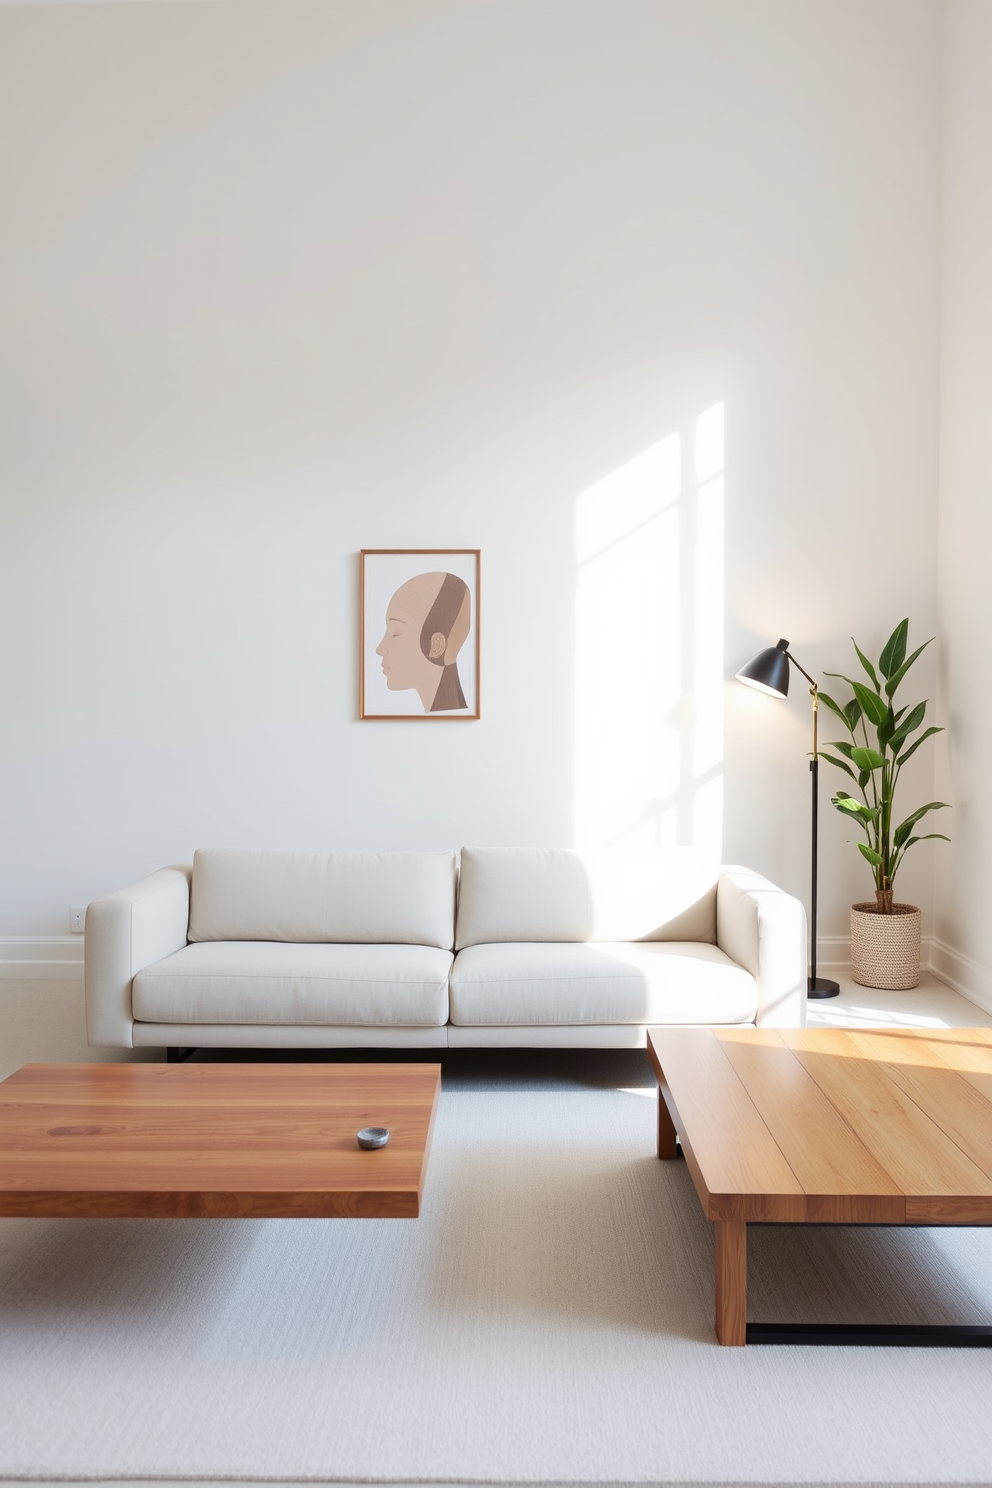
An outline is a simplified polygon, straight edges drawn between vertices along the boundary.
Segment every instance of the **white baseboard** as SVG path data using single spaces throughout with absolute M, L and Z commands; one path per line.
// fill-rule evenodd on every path
M 992 1013 L 992 969 L 963 954 L 938 938 L 932 937 L 930 952 L 930 967 L 936 976 L 988 1013 Z
M 817 971 L 828 968 L 841 970 L 850 966 L 850 938 L 845 936 L 817 936 Z
M 992 1013 L 992 969 L 959 952 L 935 936 L 924 936 L 921 941 L 921 965 L 958 993 L 988 1013 Z M 846 937 L 838 936 L 817 938 L 817 969 L 844 973 L 850 969 L 850 940 Z
M 846 936 L 817 936 L 817 967 L 842 969 L 850 967 L 851 960 L 850 949 L 850 938 Z M 924 935 L 921 939 L 921 966 L 932 967 L 931 956 L 932 937 Z
M 0 979 L 51 979 L 55 978 L 82 979 L 84 968 L 84 937 L 80 935 L 28 938 L 0 937 Z

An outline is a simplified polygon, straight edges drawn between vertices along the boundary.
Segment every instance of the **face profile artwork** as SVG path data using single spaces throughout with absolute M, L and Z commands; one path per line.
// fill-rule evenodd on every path
M 479 718 L 479 550 L 363 550 L 362 560 L 361 718 Z

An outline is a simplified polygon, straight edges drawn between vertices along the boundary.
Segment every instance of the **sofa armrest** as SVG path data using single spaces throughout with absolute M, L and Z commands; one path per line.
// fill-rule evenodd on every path
M 801 902 L 755 872 L 737 867 L 722 868 L 717 889 L 717 946 L 753 974 L 758 987 L 757 1026 L 805 1027 L 807 1004 L 807 934 L 805 910 Z
M 87 909 L 85 923 L 85 995 L 87 1040 L 91 1046 L 132 1047 L 132 981 L 137 972 L 186 945 L 189 919 L 189 890 L 191 870 L 185 867 L 167 867 L 124 889 L 91 902 Z

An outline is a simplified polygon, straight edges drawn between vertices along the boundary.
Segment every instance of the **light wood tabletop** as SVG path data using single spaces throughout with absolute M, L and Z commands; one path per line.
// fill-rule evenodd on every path
M 931 1225 L 992 1225 L 992 1029 L 880 1030 L 733 1028 L 651 1029 L 647 1045 L 659 1082 L 658 1155 L 672 1159 L 681 1145 L 705 1215 L 717 1226 L 716 1329 L 721 1343 L 743 1344 L 746 1336 L 746 1231 L 747 1223 Z
M 0 1083 L 0 1216 L 149 1217 L 414 1217 L 419 1214 L 441 1076 L 438 1064 L 107 1063 L 27 1065 Z M 371 1126 L 389 1128 L 388 1145 L 371 1151 L 358 1147 L 357 1130 Z

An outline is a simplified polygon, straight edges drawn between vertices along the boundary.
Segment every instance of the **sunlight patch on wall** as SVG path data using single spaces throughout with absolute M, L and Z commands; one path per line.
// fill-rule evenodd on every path
M 724 411 L 721 403 L 703 412 L 695 428 L 694 553 L 691 675 L 688 679 L 695 701 L 695 716 L 692 734 L 692 753 L 687 783 L 692 795 L 692 844 L 721 854 L 723 825 L 724 547 Z
M 581 494 L 577 502 L 576 717 L 576 842 L 582 846 L 604 846 L 620 841 L 644 845 L 689 845 L 718 855 L 722 844 L 723 690 L 723 405 L 708 408 L 686 432 L 673 433 Z

